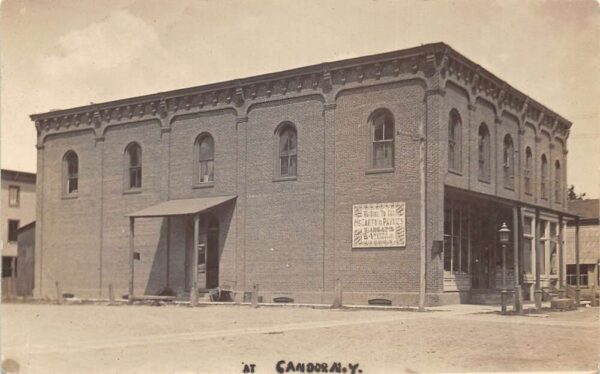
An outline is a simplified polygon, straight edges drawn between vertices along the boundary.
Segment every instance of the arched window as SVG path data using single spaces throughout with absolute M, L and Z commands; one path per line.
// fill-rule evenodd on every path
M 277 157 L 276 168 L 277 177 L 297 177 L 297 147 L 298 149 L 297 132 L 295 126 L 290 123 L 286 123 L 279 126 L 276 133 L 277 143 Z
M 126 189 L 138 189 L 142 187 L 142 149 L 138 143 L 133 142 L 128 145 L 125 150 L 125 178 L 126 182 L 125 185 Z
M 561 168 L 560 163 L 557 159 L 555 162 L 555 201 L 559 203 L 561 202 L 562 198 L 562 194 L 561 173 Z
M 485 182 L 490 182 L 490 134 L 488 129 L 485 123 L 482 123 L 479 128 L 478 137 L 479 168 L 478 171 L 479 180 Z
M 448 169 L 456 171 L 461 171 L 462 163 L 462 124 L 460 116 L 454 108 L 450 113 L 449 117 L 448 128 Z
M 68 151 L 63 158 L 63 177 L 64 185 L 63 190 L 65 195 L 76 195 L 78 192 L 78 180 L 79 176 L 78 172 L 79 168 L 78 155 L 73 151 Z
M 195 145 L 195 184 L 209 183 L 214 182 L 214 139 L 209 133 L 203 133 L 196 138 Z
M 545 154 L 544 153 L 541 157 L 541 171 L 540 186 L 540 190 L 541 198 L 544 199 L 548 199 L 547 183 L 548 181 L 548 164 L 547 159 Z
M 504 137 L 503 158 L 504 185 L 504 186 L 511 189 L 514 188 L 514 147 L 512 137 L 508 134 Z
M 530 147 L 527 147 L 525 151 L 525 157 L 524 180 L 524 189 L 526 194 L 531 195 L 532 193 L 531 186 L 531 182 L 533 166 L 533 161 L 532 152 Z
M 386 110 L 378 110 L 371 115 L 370 120 L 371 137 L 370 166 L 373 169 L 389 169 L 394 167 L 394 121 L 392 115 Z

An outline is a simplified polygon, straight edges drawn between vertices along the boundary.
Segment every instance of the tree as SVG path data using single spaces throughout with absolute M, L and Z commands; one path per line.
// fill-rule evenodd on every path
M 579 194 L 575 192 L 575 188 L 574 185 L 570 185 L 567 192 L 568 194 L 568 196 L 567 196 L 569 200 L 582 200 L 586 197 L 586 193 L 583 193 Z

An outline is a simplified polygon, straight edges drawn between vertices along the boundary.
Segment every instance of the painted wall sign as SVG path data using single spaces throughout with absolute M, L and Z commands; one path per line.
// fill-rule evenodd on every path
M 391 202 L 387 203 L 363 204 L 357 204 L 353 205 L 353 248 L 395 247 L 402 247 L 406 246 L 405 222 L 405 202 Z

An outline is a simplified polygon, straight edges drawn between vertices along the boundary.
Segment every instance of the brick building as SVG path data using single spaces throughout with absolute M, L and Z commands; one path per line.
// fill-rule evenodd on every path
M 435 304 L 467 301 L 476 294 L 496 292 L 500 285 L 501 251 L 495 235 L 504 221 L 513 232 L 507 253 L 510 288 L 523 286 L 525 293 L 564 284 L 562 232 L 566 219 L 571 217 L 566 208 L 565 191 L 567 140 L 571 123 L 444 44 L 436 43 L 399 51 L 310 66 L 282 72 L 30 116 L 38 130 L 38 200 L 36 232 L 36 296 L 52 295 L 55 282 L 60 280 L 63 290 L 84 297 L 105 296 L 109 282 L 119 292 L 133 294 L 159 294 L 170 290 L 185 296 L 199 272 L 198 289 L 231 286 L 239 299 L 257 283 L 264 301 L 286 296 L 297 302 L 330 303 L 337 278 L 341 280 L 345 303 L 365 304 L 372 299 L 388 299 L 395 305 Z
M 32 173 L 3 169 L 1 170 L 2 210 L 2 222 L 0 225 L 2 228 L 2 286 L 3 296 L 14 296 L 16 293 L 16 279 L 18 275 L 17 247 L 18 233 L 19 228 L 28 224 L 35 220 L 36 216 L 36 175 Z

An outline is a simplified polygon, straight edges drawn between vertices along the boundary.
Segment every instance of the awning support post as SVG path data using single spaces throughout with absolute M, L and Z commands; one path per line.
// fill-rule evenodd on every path
M 128 299 L 128 303 L 131 304 L 133 303 L 134 293 L 134 253 L 135 255 L 134 242 L 135 237 L 134 228 L 135 217 L 129 217 L 129 280 Z

